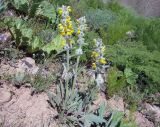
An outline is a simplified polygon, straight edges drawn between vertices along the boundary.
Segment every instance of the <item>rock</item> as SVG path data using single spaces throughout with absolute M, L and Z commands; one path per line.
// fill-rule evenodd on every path
M 1 92 L 5 91 L 5 97 L 7 94 L 7 98 L 5 100 L 6 103 L 3 103 L 3 105 L 0 104 L 0 122 L 3 122 L 3 126 L 6 127 L 12 127 L 13 125 L 16 127 L 42 127 L 40 126 L 47 127 L 54 127 L 56 123 L 55 122 L 53 118 L 56 116 L 57 116 L 57 111 L 51 107 L 47 101 L 48 99 L 48 97 L 46 93 L 42 93 L 38 94 L 32 96 L 30 93 L 31 93 L 31 89 L 23 87 L 21 87 L 20 89 L 16 89 L 11 88 L 15 86 L 12 85 L 9 85 L 3 84 L 3 88 L 0 89 L 0 100 L 4 94 L 2 96 Z M 8 91 L 12 91 L 14 93 L 12 96 L 11 100 L 6 102 L 7 101 L 9 97 L 7 92 L 6 94 L 6 89 L 8 89 Z M 5 118 L 5 120 L 2 119 Z
M 11 100 L 11 93 L 8 91 L 1 88 L 0 91 L 0 105 L 7 102 Z
M 24 58 L 17 61 L 19 62 L 13 63 L 12 62 L 12 66 L 10 63 L 1 63 L 0 66 L 1 70 L 0 75 L 4 76 L 5 75 L 11 75 L 22 74 L 26 74 L 33 75 L 37 74 L 37 73 L 39 69 L 39 67 L 35 64 L 35 60 L 29 57 Z
M 111 108 L 113 110 L 115 110 L 123 112 L 125 111 L 123 98 L 115 96 L 112 97 L 112 98 L 107 101 L 107 103 L 110 109 Z
M 21 73 L 28 72 L 26 73 L 32 74 L 36 74 L 38 72 L 39 68 L 39 67 L 36 66 L 35 61 L 35 60 L 29 57 L 25 57 L 27 58 L 23 58 L 21 61 L 20 59 L 17 65 L 17 69 L 16 69 L 18 73 L 20 72 Z
M 4 12 L 4 16 L 10 16 L 13 17 L 11 16 L 16 16 L 16 12 L 15 14 L 14 10 L 8 10 Z
M 8 32 L 0 34 L 0 42 L 4 42 L 3 43 L 10 41 L 8 40 L 11 40 L 11 34 Z
M 138 112 L 136 112 L 135 115 L 135 121 L 138 126 L 139 127 L 154 127 L 154 124 L 147 119 L 146 120 L 145 116 Z
M 144 106 L 145 111 L 142 113 L 147 116 L 146 117 L 152 121 L 156 124 L 160 124 L 160 108 L 158 106 L 147 104 L 149 103 L 145 103 Z

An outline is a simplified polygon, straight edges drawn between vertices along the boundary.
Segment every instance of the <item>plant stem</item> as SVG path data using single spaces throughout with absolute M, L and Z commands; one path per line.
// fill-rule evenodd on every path
M 73 83 L 72 90 L 74 90 L 77 78 L 77 75 L 78 67 L 80 59 L 80 54 L 77 58 L 76 66 L 75 71 L 75 75 Z
M 66 55 L 67 59 L 67 75 L 69 71 L 69 62 L 70 56 L 69 58 L 70 53 L 69 55 L 69 48 L 66 52 L 67 57 Z M 68 93 L 69 81 L 67 77 L 66 86 L 66 95 L 68 95 Z
M 69 58 L 70 60 L 69 54 L 69 50 L 67 50 L 67 71 L 69 71 Z

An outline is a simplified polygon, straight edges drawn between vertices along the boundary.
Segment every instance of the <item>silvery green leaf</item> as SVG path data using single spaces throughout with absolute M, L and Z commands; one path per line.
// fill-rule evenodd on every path
M 99 109 L 98 110 L 99 116 L 103 118 L 105 114 L 106 108 L 106 106 L 104 102 L 103 101 L 100 105 Z

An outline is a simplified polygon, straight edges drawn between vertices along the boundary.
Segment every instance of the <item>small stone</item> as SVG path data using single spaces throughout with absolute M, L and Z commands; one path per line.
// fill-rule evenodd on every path
M 136 112 L 135 115 L 135 120 L 136 124 L 140 127 L 154 127 L 154 124 L 147 119 L 146 120 L 145 116 L 138 112 Z
M 30 74 L 34 74 L 34 75 L 38 72 L 39 68 L 35 63 L 35 60 L 29 57 L 25 57 L 27 58 L 23 58 L 22 60 L 19 60 L 17 70 L 17 72 L 22 72 L 22 73 L 26 72 Z
M 109 103 L 107 103 L 109 107 L 113 110 L 115 110 L 123 112 L 125 111 L 123 98 L 114 96 L 115 97 L 113 97 L 107 101 Z
M 6 102 L 10 101 L 11 97 L 11 93 L 8 91 L 1 88 L 0 91 L 0 105 Z
M 0 42 L 4 42 L 2 43 L 8 42 L 11 38 L 11 34 L 9 32 L 5 32 L 7 33 L 0 34 Z

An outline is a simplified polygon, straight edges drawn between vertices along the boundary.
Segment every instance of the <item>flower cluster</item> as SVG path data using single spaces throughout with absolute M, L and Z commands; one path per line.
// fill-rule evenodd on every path
M 103 44 L 102 39 L 94 39 L 95 47 L 94 51 L 92 53 L 92 57 L 93 57 L 95 61 L 96 62 L 92 63 L 92 68 L 95 69 L 102 68 L 107 62 L 104 57 L 105 46 Z
M 78 41 L 78 49 L 76 51 L 76 55 L 82 55 L 83 54 L 82 47 L 84 44 L 84 32 L 85 32 L 87 28 L 86 21 L 85 17 L 82 17 L 77 20 L 78 26 L 77 32 L 78 38 L 77 43 Z
M 95 62 L 93 64 L 92 62 L 92 67 L 95 71 L 95 77 L 96 75 L 95 79 L 97 86 L 102 90 L 106 89 L 104 87 L 104 80 L 105 80 L 103 76 L 103 74 L 105 70 L 107 62 L 105 58 L 104 57 L 105 46 L 103 44 L 102 39 L 94 39 L 95 45 L 94 51 L 92 53 L 92 57 L 93 57 Z
M 71 36 L 74 32 L 74 30 L 72 25 L 71 16 L 70 18 L 69 14 L 71 11 L 71 7 L 69 6 L 65 6 L 63 5 L 62 7 L 58 9 L 58 13 L 61 18 L 61 19 L 60 23 L 61 22 L 58 26 L 58 29 L 61 35 L 64 36 Z

